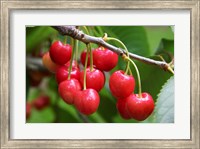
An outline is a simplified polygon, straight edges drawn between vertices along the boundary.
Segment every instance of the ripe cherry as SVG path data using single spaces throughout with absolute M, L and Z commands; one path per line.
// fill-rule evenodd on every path
M 42 72 L 44 71 L 34 70 L 29 70 L 28 73 L 31 87 L 32 86 L 38 86 L 45 76 L 46 77 L 50 75 L 50 72 L 48 71 Z
M 110 50 L 106 48 L 102 47 L 100 47 L 94 50 L 93 51 L 93 57 L 94 65 L 100 70 L 105 71 L 109 71 L 115 67 L 117 65 L 118 61 L 118 55 Z
M 139 121 L 143 121 L 144 120 L 153 112 L 154 108 L 154 103 L 153 99 L 150 94 L 146 93 L 141 93 L 142 97 L 138 97 L 140 96 L 137 94 L 132 94 L 124 100 L 127 100 L 127 110 L 130 116 L 135 119 Z
M 88 89 L 81 91 L 77 92 L 77 93 L 76 95 L 75 93 L 74 104 L 78 111 L 86 115 L 89 115 L 94 113 L 98 108 L 100 102 L 100 98 L 96 90 L 92 89 Z
M 135 85 L 135 80 L 133 76 L 129 75 L 125 75 L 124 72 L 125 71 L 119 70 L 115 72 L 111 75 L 109 82 L 109 85 L 112 95 L 118 99 L 122 99 L 127 97 L 134 91 Z
M 79 66 L 77 62 L 78 61 L 73 60 L 72 63 L 72 68 L 78 68 L 79 70 Z M 64 65 L 69 68 L 70 66 L 70 61 L 69 61 Z
M 53 61 L 57 64 L 62 65 L 66 64 L 70 59 L 72 54 L 72 48 L 69 44 L 63 45 L 63 43 L 59 41 L 56 41 L 51 45 L 50 50 L 50 56 Z
M 131 117 L 128 112 L 127 109 L 126 102 L 127 104 L 127 98 L 123 99 L 118 99 L 117 102 L 116 106 L 119 113 L 120 113 L 121 117 L 128 120 L 129 119 L 131 119 Z
M 68 75 L 69 71 L 68 72 L 69 68 L 65 65 L 63 66 L 62 66 L 57 70 L 56 75 L 56 79 L 58 84 L 63 81 L 67 80 L 68 79 Z M 73 78 L 79 80 L 80 78 L 80 71 L 77 67 L 73 67 L 71 73 L 70 74 L 70 78 Z
M 39 97 L 33 101 L 32 105 L 37 109 L 40 110 L 46 107 L 50 104 L 50 100 L 48 96 L 41 96 Z
M 30 103 L 26 103 L 26 118 L 28 119 L 29 118 L 31 114 L 31 108 L 32 110 L 31 105 Z
M 59 65 L 58 65 L 52 61 L 50 56 L 49 53 L 50 52 L 48 52 L 44 54 L 42 59 L 43 63 L 43 64 L 50 72 L 55 73 L 59 67 Z
M 87 68 L 86 71 L 86 88 L 89 88 L 94 89 L 98 92 L 102 89 L 105 83 L 105 77 L 103 73 L 103 72 L 100 71 L 100 70 L 93 68 L 92 72 L 91 70 L 90 72 L 90 68 Z M 80 76 L 80 81 L 83 87 L 84 81 L 84 71 L 81 71 Z
M 86 56 L 87 52 L 85 49 L 81 54 L 80 59 L 83 66 L 85 65 Z M 90 64 L 90 54 L 88 54 L 88 57 L 87 66 L 91 65 Z
M 60 83 L 59 86 L 58 90 L 59 94 L 62 98 L 67 104 L 73 104 L 74 102 L 74 96 L 77 92 L 78 90 L 79 92 L 82 88 L 78 80 L 74 79 L 69 79 L 71 80 L 66 80 Z

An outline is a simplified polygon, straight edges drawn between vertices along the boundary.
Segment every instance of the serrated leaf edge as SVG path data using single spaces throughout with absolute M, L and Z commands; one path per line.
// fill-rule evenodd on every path
M 155 121 L 155 113 L 157 110 L 156 106 L 157 106 L 158 99 L 165 85 L 169 82 L 172 77 L 173 77 L 175 76 L 171 76 L 163 85 L 161 89 L 160 90 L 159 94 L 157 94 L 157 98 L 155 104 L 155 106 L 153 114 L 154 115 L 153 118 L 154 123 Z

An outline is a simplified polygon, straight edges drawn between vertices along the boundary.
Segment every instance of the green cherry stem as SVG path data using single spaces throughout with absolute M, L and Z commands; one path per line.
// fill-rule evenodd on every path
M 111 41 L 112 40 L 118 42 L 120 45 L 121 43 L 121 46 L 125 49 L 128 59 L 129 57 L 129 53 L 127 48 L 124 44 L 123 42 L 116 38 L 110 37 L 106 37 L 105 40 L 107 41 Z M 127 65 L 125 70 L 125 74 L 128 74 L 129 69 L 130 65 L 129 67 L 130 64 L 128 63 L 130 63 L 128 60 Z
M 75 47 L 75 61 L 78 62 L 78 52 L 79 44 L 79 40 L 75 40 L 76 43 L 74 49 Z M 81 27 L 77 26 L 76 25 L 76 29 L 79 29 Z
M 87 89 L 86 88 L 86 72 L 88 60 L 89 51 L 90 52 L 88 48 L 88 44 L 86 44 L 87 50 L 86 58 L 85 62 L 84 71 L 84 78 L 83 82 L 84 80 L 83 86 L 83 90 Z
M 91 46 L 90 44 L 87 44 L 87 49 L 89 49 L 90 55 L 90 70 L 92 73 L 93 69 L 93 56 Z
M 90 35 L 89 32 L 89 31 L 86 26 L 82 26 L 85 31 L 88 35 Z
M 90 55 L 90 71 L 93 71 L 93 57 L 92 52 L 91 45 L 89 42 L 87 45 L 86 43 L 87 49 L 88 51 L 89 49 Z M 89 33 L 90 35 L 89 31 L 86 26 L 83 26 L 83 28 L 89 36 Z
M 78 50 L 79 44 L 79 40 L 75 40 L 75 48 L 74 46 L 75 50 L 75 60 L 77 63 L 78 59 Z
M 67 38 L 68 40 L 67 36 L 64 36 L 64 40 L 63 40 L 66 45 L 67 43 Z
M 130 58 L 126 56 L 125 59 L 126 60 L 130 61 L 134 67 L 135 68 L 138 80 L 139 96 L 139 98 L 142 98 L 142 90 L 141 83 L 140 74 L 138 69 L 136 65 Z
M 72 68 L 72 64 L 75 51 L 74 49 L 76 42 L 76 40 L 75 39 L 71 39 L 72 51 L 72 55 L 70 60 L 70 64 L 68 76 L 68 80 L 70 80 Z
M 129 66 L 129 73 L 132 77 L 133 76 L 132 72 Z

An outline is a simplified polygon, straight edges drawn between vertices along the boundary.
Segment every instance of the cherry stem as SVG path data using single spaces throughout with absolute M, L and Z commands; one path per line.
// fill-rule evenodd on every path
M 64 44 L 67 44 L 67 36 L 65 36 L 63 42 L 64 40 Z
M 129 53 L 127 48 L 124 44 L 123 42 L 116 38 L 110 37 L 105 37 L 105 40 L 111 41 L 112 40 L 118 42 L 120 45 L 121 43 L 121 46 L 125 49 L 128 59 L 129 57 Z M 125 74 L 128 74 L 129 69 L 130 65 L 129 63 L 130 63 L 128 60 L 127 65 L 125 70 Z M 107 34 L 106 33 L 106 35 L 107 35 Z
M 77 63 L 78 59 L 78 52 L 79 40 L 75 40 L 75 60 Z
M 72 38 L 71 41 L 72 51 L 72 55 L 70 61 L 70 66 L 68 72 L 68 80 L 70 80 L 70 79 L 72 68 L 73 59 L 75 51 L 74 48 L 76 44 L 76 40 Z
M 159 55 L 155 55 L 155 57 L 157 57 L 163 61 L 164 62 L 166 62 L 164 58 L 162 57 L 164 56 Z
M 89 48 L 90 56 L 90 71 L 93 71 L 93 57 L 91 48 L 91 44 L 90 43 L 86 44 L 88 50 Z M 83 26 L 83 28 L 86 32 L 89 36 L 89 31 L 86 26 Z
M 88 47 L 86 48 L 89 49 L 90 53 L 90 70 L 92 73 L 93 69 L 93 57 L 92 50 L 90 44 L 87 44 Z
M 133 76 L 132 72 L 129 66 L 129 72 L 131 76 Z
M 79 44 L 79 40 L 75 40 L 76 44 L 75 45 L 75 61 L 78 62 L 78 50 Z M 76 25 L 76 29 L 79 29 L 81 27 L 77 26 Z
M 131 62 L 134 67 L 135 68 L 138 80 L 139 96 L 139 98 L 142 98 L 142 90 L 141 83 L 140 74 L 138 69 L 136 65 L 130 58 L 126 56 L 125 59 L 126 61 L 126 59 Z
M 82 26 L 84 30 L 85 30 L 88 35 L 89 35 L 89 32 L 86 26 Z
M 89 51 L 90 52 L 88 48 L 88 44 L 86 44 L 87 50 L 85 63 L 84 70 L 84 78 L 83 82 L 84 80 L 83 86 L 83 90 L 87 89 L 86 88 L 86 72 L 88 60 Z

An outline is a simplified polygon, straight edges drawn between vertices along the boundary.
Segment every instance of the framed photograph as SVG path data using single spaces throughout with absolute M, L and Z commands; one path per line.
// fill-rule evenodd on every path
M 200 94 L 199 79 L 200 56 L 199 51 L 200 1 L 87 1 L 22 1 L 1 1 L 1 81 L 1 148 L 112 148 L 200 148 L 199 128 L 200 124 L 199 105 Z

